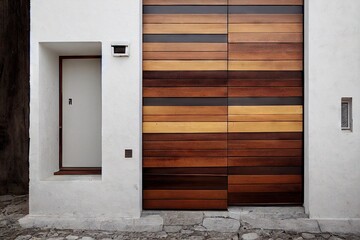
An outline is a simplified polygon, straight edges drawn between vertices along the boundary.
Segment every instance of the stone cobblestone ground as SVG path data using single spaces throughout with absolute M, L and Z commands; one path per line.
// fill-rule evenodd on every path
M 290 239 L 294 240 L 313 239 L 321 239 L 338 240 L 343 239 L 356 240 L 360 240 L 360 235 L 340 234 L 334 234 L 321 232 L 317 233 L 299 232 L 279 230 L 266 230 L 253 228 L 250 224 L 244 223 L 240 224 L 231 218 L 225 218 L 228 216 L 220 216 L 225 212 L 208 212 L 202 213 L 190 212 L 188 216 L 177 216 L 175 212 L 163 212 L 164 223 L 163 230 L 159 232 L 127 232 L 107 231 L 73 230 L 39 229 L 41 228 L 22 228 L 17 221 L 28 213 L 28 200 L 27 196 L 0 196 L 0 207 L 1 211 L 0 218 L 0 240 L 39 240 L 43 239 L 54 240 L 90 240 L 129 239 L 133 240 L 142 239 L 164 239 L 215 240 L 229 239 L 230 240 L 260 240 L 264 239 L 273 240 L 285 240 Z M 233 231 L 229 233 L 223 231 Z

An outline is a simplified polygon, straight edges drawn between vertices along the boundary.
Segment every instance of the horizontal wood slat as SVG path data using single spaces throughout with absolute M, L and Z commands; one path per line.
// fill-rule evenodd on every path
M 158 52 L 226 52 L 227 50 L 227 44 L 225 43 L 165 43 L 161 42 L 163 43 L 143 43 L 143 51 L 146 52 L 153 52 L 151 51 Z
M 240 150 L 229 149 L 228 152 L 228 156 L 231 157 L 299 157 L 303 156 L 303 152 L 302 149 L 238 149 Z
M 300 157 L 229 157 L 228 160 L 228 166 L 230 167 L 235 166 L 233 167 L 239 166 L 237 167 L 256 166 L 302 166 L 302 158 Z
M 210 133 L 227 132 L 227 123 L 225 122 L 144 122 L 143 125 L 143 132 L 146 133 Z
M 238 184 L 275 184 L 279 183 L 284 184 L 301 184 L 302 182 L 302 176 L 300 175 L 248 175 L 245 176 L 241 175 L 229 175 L 228 178 L 229 185 Z
M 189 133 L 187 134 L 143 134 L 143 141 L 210 141 L 215 140 L 213 141 L 227 140 L 227 133 L 204 134 L 193 133 L 195 134 L 193 134 Z
M 303 201 L 302 193 L 287 192 L 266 192 L 268 193 L 260 192 L 252 192 L 248 193 L 228 193 L 228 201 L 229 205 L 285 205 L 301 205 Z
M 302 43 L 303 41 L 303 34 L 301 33 L 229 33 L 228 36 L 229 43 L 237 43 L 235 42 L 242 43 L 251 42 L 256 43 L 254 42 L 263 43 Z
M 151 60 L 146 60 L 144 61 L 143 62 L 143 70 L 150 71 L 150 70 L 159 71 L 177 71 L 175 70 L 189 71 L 194 70 L 192 71 L 213 70 L 213 71 L 220 70 L 227 70 L 227 61 L 212 60 L 206 61 L 184 61 L 179 61 L 171 60 L 165 61 L 157 60 L 159 61 Z
M 303 115 L 299 114 L 285 115 L 273 115 L 267 114 L 269 115 L 229 115 L 228 117 L 228 121 L 233 122 L 294 122 L 302 122 L 303 120 Z
M 146 34 L 226 34 L 227 32 L 227 25 L 225 24 L 144 24 L 143 27 L 143 33 Z
M 226 115 L 227 113 L 227 107 L 225 106 L 144 106 L 143 109 L 143 114 L 146 115 L 165 115 L 163 114 L 170 115 L 192 115 L 196 113 L 198 115 Z M 241 110 L 235 109 L 233 111 L 239 112 Z M 288 109 L 284 109 L 284 111 L 286 110 Z M 251 110 L 250 108 L 249 111 Z M 270 108 L 269 111 L 271 110 Z
M 145 200 L 143 201 L 143 205 L 144 209 L 149 209 L 170 210 L 174 209 L 193 210 L 222 210 L 227 209 L 227 200 L 211 200 L 207 199 L 206 201 L 202 200 L 186 200 L 182 199 L 178 200 L 169 200 L 165 199 L 167 200 Z
M 143 160 L 143 167 L 145 168 L 156 167 L 201 167 L 205 166 L 210 167 L 226 167 L 227 165 L 227 157 L 144 157 Z
M 143 3 L 143 5 L 227 5 L 227 0 L 144 0 Z
M 227 97 L 227 88 L 225 87 L 172 87 L 174 88 L 166 87 L 157 88 L 153 87 L 146 87 L 144 88 L 143 89 L 143 97 Z
M 143 17 L 143 23 L 148 24 L 165 24 L 163 23 L 172 24 L 206 24 L 227 24 L 227 15 L 225 14 L 145 14 Z
M 229 24 L 228 27 L 228 32 L 231 33 L 245 33 L 258 32 L 262 33 L 266 32 L 279 33 L 302 33 L 303 31 L 303 25 L 300 23 L 276 23 L 266 24 L 262 23 L 250 24 L 246 24 L 242 23 L 240 24 Z
M 303 62 L 301 61 L 287 60 L 289 61 L 229 61 L 228 64 L 228 69 L 231 70 L 250 70 L 267 71 L 271 70 L 275 71 L 279 71 L 283 70 L 288 71 L 298 71 L 303 69 Z
M 302 184 L 263 184 L 261 185 L 229 185 L 228 190 L 229 193 L 233 193 L 254 192 L 278 192 L 276 193 L 283 192 L 302 192 Z
M 143 55 L 143 59 L 146 60 L 226 60 L 227 58 L 227 52 L 144 52 Z
M 228 96 L 231 97 L 263 97 L 261 96 L 268 97 L 292 97 L 303 96 L 303 88 L 301 87 L 230 87 L 228 90 Z
M 231 5 L 303 5 L 305 1 L 301 0 L 229 0 L 228 4 Z
M 303 123 L 301 122 L 229 122 L 228 125 L 228 132 L 302 132 L 303 130 Z
M 302 23 L 303 21 L 303 14 L 229 14 L 228 17 L 229 24 L 238 23 Z
M 170 200 L 175 199 L 194 199 L 192 200 L 199 199 L 213 199 L 222 200 L 227 199 L 227 191 L 225 190 L 144 190 L 144 199 L 148 200 L 149 199 L 159 199 L 157 200 L 164 199 Z
M 160 150 L 203 150 L 210 149 L 208 150 L 215 149 L 227 149 L 227 141 L 144 141 L 143 145 L 143 149 Z
M 226 122 L 229 118 L 225 115 L 144 115 L 143 117 L 143 121 L 146 122 L 205 122 L 203 121 L 212 122 Z
M 261 115 L 272 114 L 270 115 L 279 114 L 284 114 L 288 115 L 295 114 L 302 114 L 303 112 L 303 107 L 301 106 L 229 106 L 228 109 L 228 114 L 233 115 L 240 115 L 238 114 L 245 115 L 251 114 L 255 115 L 259 114 Z
M 303 144 L 301 140 L 229 140 L 228 143 L 228 148 L 231 149 L 237 149 L 256 148 L 302 148 L 302 144 Z

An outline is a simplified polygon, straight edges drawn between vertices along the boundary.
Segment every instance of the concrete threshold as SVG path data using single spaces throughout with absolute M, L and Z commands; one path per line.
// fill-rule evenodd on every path
M 185 227 L 189 231 L 210 231 L 227 233 L 236 232 L 243 230 L 259 229 L 270 230 L 280 230 L 292 232 L 323 233 L 335 233 L 360 234 L 360 219 L 346 219 L 342 220 L 336 219 L 320 219 L 322 220 L 311 219 L 306 215 L 302 207 L 231 207 L 226 211 L 143 211 L 142 216 L 137 219 L 86 218 L 54 216 L 37 216 L 29 215 L 19 220 L 21 226 L 29 228 L 33 227 L 67 229 L 80 229 L 134 232 L 178 232 Z

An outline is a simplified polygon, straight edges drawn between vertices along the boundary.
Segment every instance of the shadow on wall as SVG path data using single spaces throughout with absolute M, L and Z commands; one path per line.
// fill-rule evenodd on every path
M 29 171 L 29 160 L 28 162 L 29 149 L 29 58 L 30 0 L 24 0 L 14 1 L 12 0 L 2 0 L 0 3 L 0 33 L 0 69 L 0 195 L 7 194 L 23 194 L 28 193 Z

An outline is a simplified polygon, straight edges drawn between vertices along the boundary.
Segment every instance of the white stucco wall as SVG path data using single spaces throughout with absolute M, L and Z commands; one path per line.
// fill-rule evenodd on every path
M 121 218 L 120 217 L 138 218 L 141 212 L 141 83 L 141 2 L 136 0 L 31 0 L 31 73 L 30 180 L 30 215 Z M 360 218 L 360 113 L 359 109 L 360 99 L 360 0 L 306 0 L 305 49 L 306 57 L 305 66 L 305 207 L 311 218 Z M 102 51 L 102 177 L 86 177 L 52 176 L 58 165 L 58 71 L 56 67 L 58 54 L 56 48 L 48 50 L 44 42 L 100 42 Z M 354 113 L 354 132 L 340 131 L 340 107 L 341 97 L 353 97 Z M 115 58 L 111 56 L 110 43 L 121 41 L 130 42 L 130 58 Z M 59 44 L 59 49 L 63 52 L 74 53 L 74 44 Z M 134 149 L 134 158 L 124 159 L 124 149 Z
M 305 177 L 306 193 L 305 204 L 311 218 L 360 218 L 360 75 L 360 0 L 307 0 L 306 31 L 306 94 L 306 141 L 305 148 L 306 156 Z M 341 97 L 353 97 L 353 108 L 354 132 L 341 131 L 340 111 Z
M 47 215 L 47 216 L 106 217 L 118 218 L 122 217 L 139 218 L 141 211 L 141 121 L 141 2 L 134 0 L 31 0 L 31 87 L 30 166 L 30 216 Z M 65 44 L 69 42 L 101 42 L 102 51 L 102 176 L 53 176 L 53 172 L 58 170 L 58 63 L 58 54 L 87 54 L 85 50 L 89 50 L 89 54 L 94 54 L 91 44 L 79 50 L 76 44 Z M 129 42 L 131 47 L 129 58 L 115 58 L 111 56 L 111 42 Z M 133 149 L 133 159 L 124 159 L 124 149 Z M 51 44 L 51 42 L 63 42 L 63 44 Z M 47 41 L 52 48 L 42 43 Z

